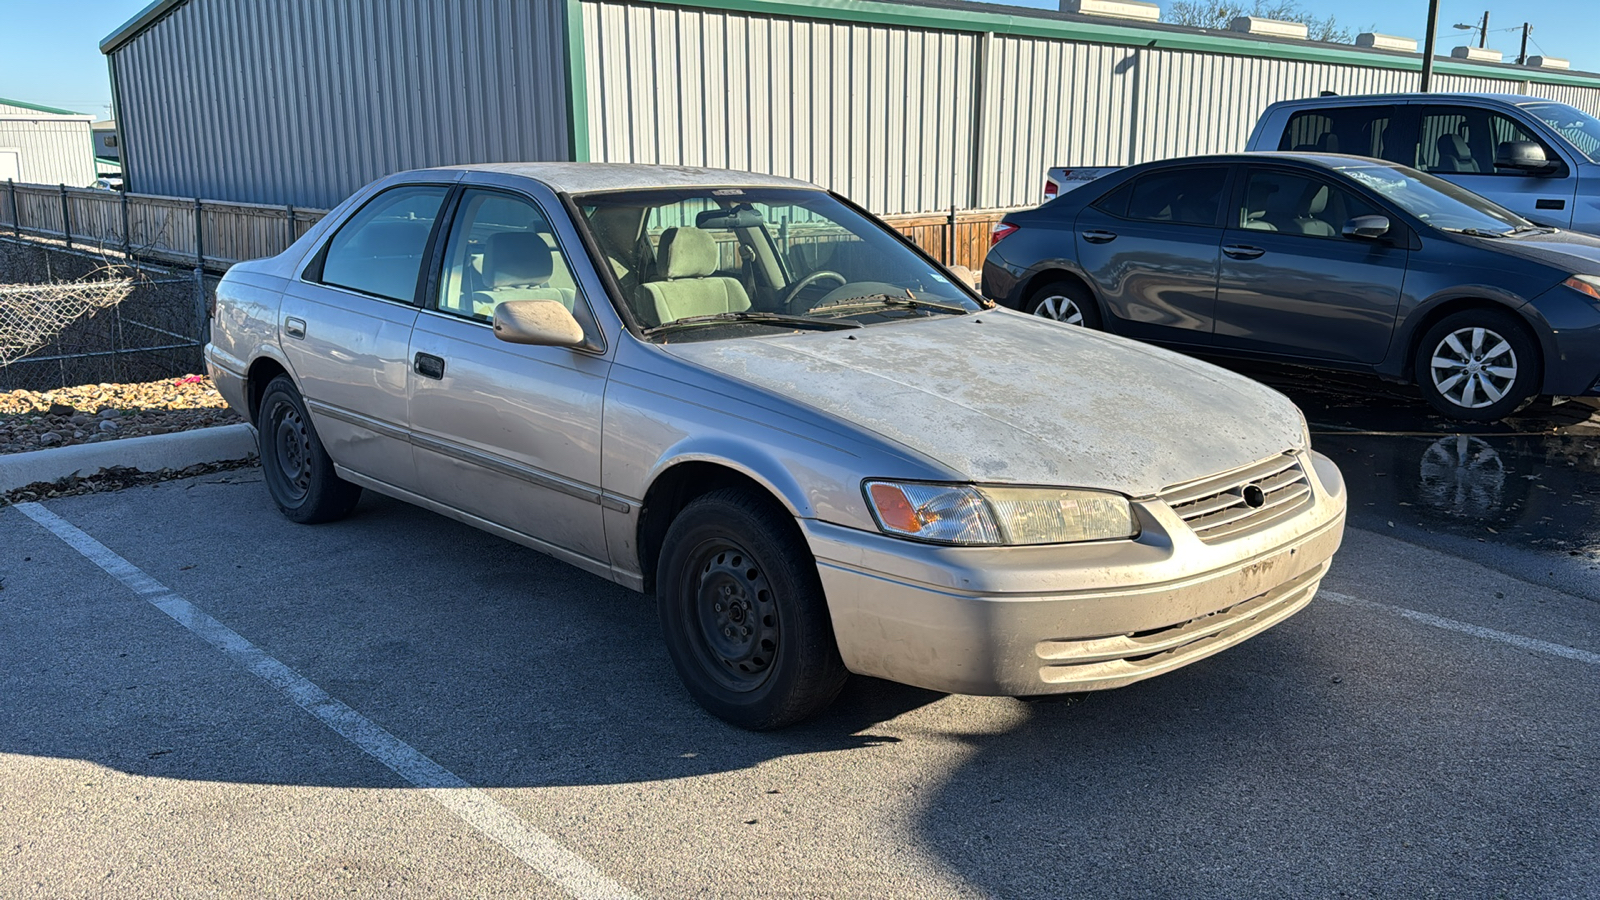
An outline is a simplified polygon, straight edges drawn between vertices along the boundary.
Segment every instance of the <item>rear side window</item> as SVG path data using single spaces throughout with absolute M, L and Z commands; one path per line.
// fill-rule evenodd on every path
M 1122 214 L 1126 219 L 1194 225 L 1215 225 L 1221 208 L 1223 191 L 1229 171 L 1226 167 L 1167 168 L 1138 177 L 1128 186 L 1116 193 L 1127 193 L 1126 207 Z
M 1394 107 L 1389 106 L 1351 107 L 1296 112 L 1290 118 L 1278 148 L 1284 151 L 1338 153 L 1385 159 L 1395 159 L 1390 155 L 1399 149 L 1391 146 L 1388 133 Z
M 324 283 L 380 297 L 409 303 L 413 300 L 429 236 L 448 188 L 443 186 L 413 186 L 392 189 L 377 196 L 341 227 L 330 242 L 324 256 L 320 280 Z

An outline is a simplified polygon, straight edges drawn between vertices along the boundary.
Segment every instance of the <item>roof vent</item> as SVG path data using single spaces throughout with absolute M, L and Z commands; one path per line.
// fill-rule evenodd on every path
M 1304 40 L 1308 38 L 1308 26 L 1302 23 L 1248 16 L 1235 17 L 1230 23 L 1229 30 L 1255 35 Z
M 1059 11 L 1086 15 L 1140 20 L 1145 21 L 1159 21 L 1161 12 L 1158 4 L 1137 0 L 1060 0 Z
M 1367 32 L 1358 35 L 1355 44 L 1359 47 L 1413 53 L 1418 51 L 1418 42 L 1414 39 L 1403 37 Z
M 1462 59 L 1478 62 L 1501 62 L 1503 58 L 1502 51 L 1491 49 L 1463 46 L 1454 48 L 1451 53 L 1451 58 Z
M 1536 55 L 1527 58 L 1526 65 L 1530 67 L 1561 69 L 1570 69 L 1570 61 L 1565 59 Z

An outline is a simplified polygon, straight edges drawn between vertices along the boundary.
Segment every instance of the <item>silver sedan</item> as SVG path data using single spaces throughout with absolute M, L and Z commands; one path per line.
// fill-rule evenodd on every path
M 655 597 L 668 648 L 687 689 L 708 711 L 747 728 L 783 727 L 826 708 L 851 671 L 942 691 L 1025 696 L 1119 687 L 1202 659 L 1282 621 L 1309 603 L 1342 538 L 1346 493 L 1336 466 L 1311 450 L 1304 418 L 1286 398 L 1248 379 L 1156 348 L 987 306 L 952 272 L 840 197 L 800 181 L 721 170 L 580 164 L 508 164 L 409 171 L 364 187 L 280 256 L 235 265 L 220 284 L 206 361 L 219 390 L 258 430 L 266 485 L 283 514 L 300 523 L 330 522 L 352 513 L 363 488 L 399 498 L 541 551 Z

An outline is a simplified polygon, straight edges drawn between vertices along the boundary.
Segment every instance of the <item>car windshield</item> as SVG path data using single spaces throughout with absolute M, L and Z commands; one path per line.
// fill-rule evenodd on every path
M 1600 120 L 1566 104 L 1554 102 L 1524 104 L 1521 108 L 1534 115 L 1558 133 L 1591 161 L 1600 163 Z
M 875 222 L 821 190 L 770 187 L 716 188 L 706 187 L 597 193 L 577 197 L 584 223 L 614 275 L 633 321 L 654 341 L 706 340 L 803 329 L 851 328 L 926 317 L 964 314 L 981 308 L 973 296 Z
M 1401 166 L 1359 164 L 1336 167 L 1337 171 L 1371 189 L 1429 225 L 1447 231 L 1477 234 L 1501 235 L 1538 227 L 1514 213 L 1480 196 L 1434 176 Z

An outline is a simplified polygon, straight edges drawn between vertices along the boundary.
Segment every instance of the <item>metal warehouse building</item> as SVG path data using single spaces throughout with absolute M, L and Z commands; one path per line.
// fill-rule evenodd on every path
M 1342 94 L 1416 90 L 1422 61 L 1418 54 L 965 2 L 845 0 L 159 0 L 101 43 L 109 60 L 130 190 L 209 199 L 329 207 L 369 180 L 395 170 L 451 163 L 563 159 L 717 166 L 794 176 L 834 188 L 883 215 L 1036 203 L 1047 166 L 1126 164 L 1177 155 L 1241 149 L 1257 116 L 1271 102 L 1331 91 Z M 1435 66 L 1433 90 L 1508 92 L 1550 97 L 1600 115 L 1600 75 L 1440 58 Z
M 90 126 L 93 116 L 0 98 L 0 183 L 10 180 L 27 183 L 88 187 L 97 177 Z

